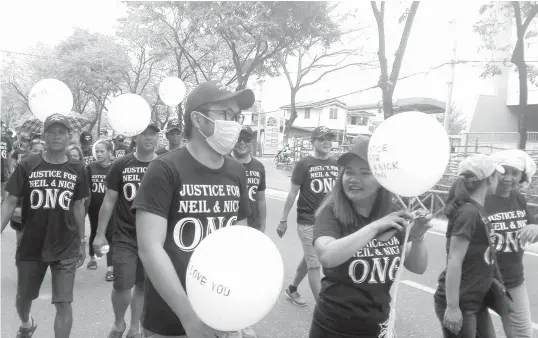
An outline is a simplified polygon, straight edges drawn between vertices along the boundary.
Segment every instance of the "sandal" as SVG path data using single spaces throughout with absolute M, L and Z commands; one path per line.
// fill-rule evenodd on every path
M 34 320 L 32 316 L 31 318 L 32 322 L 32 326 L 30 328 L 26 328 L 20 327 L 16 337 L 19 338 L 31 338 L 33 335 L 37 327 L 37 325 Z
M 88 261 L 87 268 L 90 270 L 96 270 L 98 266 L 97 261 L 92 260 L 91 259 L 89 263 Z
M 113 271 L 107 271 L 105 275 L 105 280 L 109 282 L 113 281 L 114 280 L 114 276 Z

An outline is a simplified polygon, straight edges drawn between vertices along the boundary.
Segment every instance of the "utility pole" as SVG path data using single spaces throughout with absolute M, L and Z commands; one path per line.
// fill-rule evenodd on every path
M 258 81 L 259 91 L 259 100 L 260 104 L 259 109 L 257 123 L 257 137 L 256 144 L 257 150 L 256 152 L 258 157 L 262 157 L 262 148 L 260 143 L 261 141 L 261 125 L 262 127 L 261 121 L 263 114 L 263 103 L 262 99 L 263 89 L 263 80 Z
M 452 56 L 450 70 L 449 80 L 447 83 L 447 94 L 445 110 L 444 123 L 445 130 L 449 135 L 450 125 L 450 117 L 452 113 L 452 106 L 453 86 L 455 74 L 455 68 L 457 53 L 457 40 L 455 32 L 456 32 L 456 20 L 454 17 L 450 22 L 452 26 L 452 31 L 454 34 L 453 41 Z

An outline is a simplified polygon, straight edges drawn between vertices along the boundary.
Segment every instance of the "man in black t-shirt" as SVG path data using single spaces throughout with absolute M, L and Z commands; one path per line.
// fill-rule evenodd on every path
M 218 229 L 236 224 L 245 224 L 250 212 L 245 171 L 239 162 L 226 155 L 234 148 L 240 132 L 242 119 L 241 110 L 250 108 L 254 102 L 254 93 L 248 89 L 232 93 L 213 81 L 200 84 L 190 93 L 186 101 L 184 117 L 185 125 L 185 135 L 190 140 L 185 148 L 162 155 L 150 164 L 133 205 L 136 210 L 136 220 L 140 258 L 143 262 L 148 277 L 145 292 L 145 308 L 142 324 L 147 337 L 215 337 L 218 333 L 204 324 L 193 311 L 185 291 L 186 270 L 192 253 L 204 238 Z
M 181 125 L 177 119 L 175 119 L 168 122 L 166 130 L 166 137 L 169 143 L 169 145 L 161 148 L 156 151 L 157 155 L 161 155 L 166 153 L 180 148 L 182 143 L 182 130 Z
M 114 150 L 114 156 L 116 159 L 125 155 L 126 155 L 127 146 L 124 144 L 125 138 L 123 135 L 117 135 L 114 142 L 115 143 Z
M 13 151 L 11 155 L 11 159 L 12 163 L 10 167 L 15 168 L 17 164 L 21 161 L 23 157 L 25 157 L 28 152 L 28 149 L 30 144 L 30 140 L 28 136 L 29 135 L 22 134 L 20 135 L 19 136 L 19 146 L 15 149 Z
M 97 234 L 93 244 L 96 255 L 100 256 L 104 254 L 102 250 L 103 246 L 108 244 L 105 236 L 110 219 L 113 213 L 115 225 L 112 243 L 112 256 L 114 276 L 112 296 L 112 301 L 115 317 L 114 324 L 108 338 L 121 338 L 127 327 L 124 316 L 130 303 L 131 305 L 131 322 L 127 337 L 137 337 L 140 333 L 140 320 L 144 298 L 144 270 L 139 258 L 137 248 L 137 234 L 135 226 L 135 213 L 131 209 L 131 205 L 139 189 L 140 184 L 150 162 L 156 158 L 155 150 L 158 140 L 159 128 L 151 122 L 145 130 L 134 138 L 137 145 L 136 152 L 122 157 L 114 161 L 107 176 L 107 188 L 99 214 Z M 134 291 L 131 298 L 131 292 L 134 287 Z
M 317 299 L 321 286 L 321 276 L 320 269 L 321 265 L 313 246 L 313 236 L 314 214 L 327 194 L 331 191 L 338 174 L 338 167 L 336 161 L 329 156 L 335 136 L 327 127 L 321 126 L 314 129 L 311 136 L 311 141 L 315 155 L 303 157 L 295 166 L 291 180 L 291 185 L 277 232 L 281 238 L 287 230 L 287 219 L 298 193 L 297 208 L 297 231 L 302 243 L 304 255 L 299 264 L 294 280 L 286 290 L 285 293 L 292 303 L 302 307 L 306 304 L 297 291 L 297 287 L 307 274 L 309 283 L 315 298 Z
M 83 162 L 85 166 L 86 166 L 95 161 L 96 160 L 93 155 L 92 148 L 93 142 L 91 133 L 87 132 L 82 132 L 80 136 L 80 143 L 81 149 L 83 153 Z
M 83 201 L 90 194 L 83 164 L 68 162 L 65 152 L 71 138 L 69 119 L 62 115 L 56 114 L 46 118 L 44 125 L 44 138 L 47 149 L 43 154 L 31 155 L 25 158 L 16 168 L 7 185 L 8 196 L 2 205 L 1 226 L 3 231 L 15 210 L 18 200 L 22 198 L 22 233 L 16 254 L 16 262 L 18 277 L 16 304 L 17 310 L 22 322 L 17 337 L 31 337 L 37 327 L 30 313 L 32 301 L 38 298 L 41 285 L 49 265 L 52 273 L 52 302 L 56 307 L 56 318 L 54 327 L 55 337 L 69 337 L 72 323 L 72 312 L 73 290 L 77 263 L 83 264 L 85 256 L 84 232 L 85 228 L 85 211 Z
M 265 233 L 266 225 L 266 201 L 265 197 L 266 181 L 265 167 L 260 161 L 252 157 L 252 144 L 253 134 L 252 129 L 248 126 L 243 126 L 237 143 L 233 149 L 232 156 L 242 164 L 246 172 L 247 184 L 251 210 L 251 214 L 247 220 L 248 225 Z

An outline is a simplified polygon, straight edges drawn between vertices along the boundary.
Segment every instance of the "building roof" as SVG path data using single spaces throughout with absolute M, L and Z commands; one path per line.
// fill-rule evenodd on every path
M 331 99 L 327 99 L 319 101 L 315 101 L 297 102 L 295 105 L 296 109 L 317 108 L 321 108 L 327 106 L 335 105 L 340 107 L 346 109 L 346 103 L 338 99 L 330 98 Z M 291 109 L 291 105 L 285 105 L 278 108 L 285 110 L 289 110 Z
M 435 99 L 424 97 L 410 97 L 412 98 L 396 99 L 393 100 L 393 108 L 395 112 L 418 111 L 429 114 L 433 114 L 444 113 L 445 109 L 445 103 L 441 101 Z M 355 112 L 360 110 L 369 109 L 378 109 L 383 107 L 382 100 L 377 102 L 367 103 L 364 104 L 350 105 L 346 108 L 350 112 Z

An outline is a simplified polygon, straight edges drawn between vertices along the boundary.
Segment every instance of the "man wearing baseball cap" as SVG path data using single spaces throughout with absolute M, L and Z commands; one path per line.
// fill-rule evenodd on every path
M 298 193 L 297 208 L 297 231 L 302 244 L 304 255 L 300 262 L 294 279 L 284 293 L 294 305 L 303 306 L 307 304 L 298 293 L 297 288 L 301 281 L 308 275 L 309 283 L 314 296 L 317 300 L 321 286 L 321 276 L 320 269 L 321 265 L 313 246 L 313 236 L 314 214 L 327 194 L 331 191 L 338 174 L 337 162 L 329 157 L 335 135 L 328 127 L 320 126 L 312 130 L 311 141 L 314 151 L 313 155 L 304 157 L 298 161 L 294 169 L 291 180 L 291 186 L 277 230 L 278 236 L 283 237 L 287 229 L 287 219 Z
M 85 131 L 80 134 L 79 142 L 80 140 L 80 145 L 83 155 L 83 162 L 86 166 L 95 161 L 96 160 L 93 156 L 92 150 L 93 140 L 92 134 L 89 132 Z
M 250 108 L 254 102 L 254 93 L 249 89 L 232 92 L 213 81 L 199 84 L 186 98 L 184 118 L 185 135 L 189 140 L 186 147 L 164 154 L 151 163 L 132 207 L 136 210 L 139 252 L 148 277 L 146 285 L 145 309 L 142 324 L 147 337 L 222 337 L 222 333 L 215 332 L 200 320 L 191 306 L 185 291 L 186 269 L 192 253 L 203 239 L 214 229 L 237 224 L 246 225 L 246 219 L 250 214 L 250 210 L 245 170 L 239 162 L 228 155 L 236 144 L 241 130 L 242 110 Z M 234 202 L 235 207 L 231 209 L 221 208 L 226 203 Z M 202 205 L 207 205 L 206 209 L 194 209 L 188 205 Z M 226 187 L 227 192 L 213 194 L 208 192 L 219 191 L 220 187 Z M 242 333 L 235 333 L 239 338 Z
M 44 125 L 44 138 L 46 145 L 46 152 L 28 156 L 21 161 L 8 181 L 6 189 L 8 193 L 6 200 L 2 205 L 1 216 L 1 230 L 3 231 L 11 217 L 19 199 L 22 199 L 22 232 L 16 253 L 16 263 L 18 274 L 16 305 L 22 324 L 16 337 L 31 337 L 38 326 L 30 315 L 31 304 L 39 295 L 40 288 L 49 266 L 52 274 L 52 302 L 56 308 L 56 318 L 54 326 L 55 337 L 69 337 L 72 324 L 72 312 L 73 290 L 77 263 L 81 265 L 85 258 L 85 210 L 83 201 L 89 194 L 89 188 L 83 164 L 69 162 L 65 152 L 72 137 L 69 121 L 64 115 L 55 114 L 46 118 Z
M 135 223 L 135 214 L 131 207 L 150 162 L 156 158 L 155 149 L 157 145 L 159 128 L 152 121 L 143 132 L 132 139 L 136 144 L 136 151 L 114 161 L 107 176 L 107 189 L 99 213 L 97 234 L 93 244 L 95 253 L 99 256 L 107 253 L 102 250 L 108 243 L 106 239 L 106 233 L 112 214 L 114 214 L 113 222 L 115 222 L 113 240 L 111 244 L 114 276 L 112 296 L 112 302 L 115 318 L 114 324 L 108 338 L 121 338 L 127 327 L 125 320 L 125 314 L 130 303 L 131 305 L 131 318 L 130 327 L 127 333 L 127 337 L 140 337 L 140 320 L 144 299 L 144 269 L 138 255 L 137 234 Z M 130 294 L 134 287 L 134 293 Z
M 182 135 L 182 127 L 178 120 L 175 119 L 168 122 L 166 129 L 166 137 L 169 143 L 169 145 L 161 148 L 156 151 L 157 155 L 161 155 L 165 153 L 173 151 L 181 147 Z

